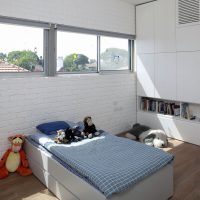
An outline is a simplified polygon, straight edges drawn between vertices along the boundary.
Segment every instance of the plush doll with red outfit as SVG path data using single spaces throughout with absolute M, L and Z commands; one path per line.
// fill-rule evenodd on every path
M 0 179 L 5 178 L 9 175 L 9 172 L 13 172 L 17 171 L 21 176 L 26 176 L 32 174 L 32 172 L 29 167 L 28 161 L 26 157 L 26 155 L 23 149 L 22 150 L 22 145 L 24 141 L 24 136 L 22 135 L 14 135 L 16 136 L 9 137 L 9 141 L 10 141 L 12 145 L 11 148 L 6 151 L 0 161 Z

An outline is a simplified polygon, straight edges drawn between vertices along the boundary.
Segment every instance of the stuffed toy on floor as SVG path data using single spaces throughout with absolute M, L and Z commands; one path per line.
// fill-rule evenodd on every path
M 0 161 L 0 179 L 5 178 L 9 175 L 9 172 L 12 172 L 11 173 L 16 171 L 22 176 L 26 176 L 32 174 L 32 172 L 29 167 L 28 161 L 25 153 L 23 149 L 22 150 L 22 145 L 24 141 L 24 136 L 22 135 L 16 135 L 8 138 L 11 143 L 11 148 L 6 151 Z
M 151 129 L 146 131 L 144 131 L 141 135 L 140 134 L 139 141 L 151 146 L 153 146 L 157 148 L 163 148 L 168 146 L 168 142 L 166 134 L 163 130 L 157 129 L 155 130 Z
M 132 130 L 131 128 L 125 136 L 130 139 L 135 140 L 139 140 L 139 141 L 148 145 L 153 146 L 159 148 L 167 147 L 168 143 L 167 137 L 165 132 L 163 130 L 157 129 L 151 129 L 147 126 L 141 125 L 137 123 L 133 125 Z

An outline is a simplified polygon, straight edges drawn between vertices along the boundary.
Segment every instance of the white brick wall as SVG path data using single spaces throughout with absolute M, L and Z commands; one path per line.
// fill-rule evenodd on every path
M 86 28 L 93 29 L 109 31 L 124 33 L 129 34 L 135 34 L 135 10 L 133 6 L 125 2 L 118 0 L 0 0 L 0 16 L 6 16 L 20 18 L 35 20 L 43 21 Z
M 91 115 L 93 118 L 96 126 L 111 132 L 115 134 L 130 128 L 132 124 L 136 122 L 136 87 L 135 74 L 123 74 L 105 75 L 94 74 L 90 75 L 70 75 L 55 77 L 38 77 L 16 78 L 1 78 L 0 81 L 0 156 L 10 146 L 7 140 L 8 136 L 18 133 L 28 134 L 36 132 L 35 126 L 43 122 L 58 120 L 65 120 L 80 121 L 87 115 Z

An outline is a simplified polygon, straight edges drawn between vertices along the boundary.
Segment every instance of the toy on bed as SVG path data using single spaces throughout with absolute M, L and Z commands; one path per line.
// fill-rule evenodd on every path
M 83 121 L 84 123 L 84 128 L 82 132 L 83 133 L 81 133 L 84 138 L 90 138 L 90 139 L 96 136 L 98 136 L 102 133 L 98 131 L 97 131 L 95 126 L 92 120 L 92 117 L 90 116 L 86 116 Z
M 78 126 L 73 126 L 75 127 L 70 127 L 64 130 L 64 129 L 59 130 L 57 131 L 57 135 L 54 140 L 56 142 L 54 143 L 63 144 L 68 144 L 72 142 L 76 142 L 82 140 L 83 138 L 83 136 L 82 136 L 80 131 L 78 130 Z
M 66 130 L 62 129 L 57 131 L 57 135 L 54 139 L 55 143 L 61 144 L 65 144 L 69 142 L 66 137 L 65 132 L 65 131 Z
M 146 126 L 138 124 L 134 124 L 132 128 L 128 132 L 125 136 L 128 138 L 135 140 L 139 140 L 139 141 L 148 145 L 153 146 L 159 148 L 167 147 L 168 143 L 167 137 L 165 132 L 164 131 L 159 129 L 157 130 L 150 129 L 148 126 Z
M 0 161 L 0 179 L 7 177 L 9 174 L 9 172 L 13 172 L 17 171 L 21 176 L 26 176 L 32 174 L 32 172 L 29 167 L 28 161 L 26 157 L 26 155 L 23 149 L 22 150 L 22 145 L 24 141 L 24 136 L 22 135 L 16 135 L 8 138 L 11 143 L 11 148 L 6 151 Z

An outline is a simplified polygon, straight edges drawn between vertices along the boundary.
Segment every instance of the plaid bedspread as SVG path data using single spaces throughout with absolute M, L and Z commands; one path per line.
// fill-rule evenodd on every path
M 120 138 L 113 135 L 105 133 L 98 137 L 91 139 L 86 139 L 80 142 L 70 144 L 55 144 L 50 137 L 43 134 L 33 134 L 31 138 L 40 144 L 53 154 L 58 157 L 85 177 L 91 182 L 107 197 L 111 195 L 125 190 L 134 184 L 140 181 L 146 177 L 154 173 L 172 161 L 174 156 L 161 150 L 136 142 L 124 138 Z

